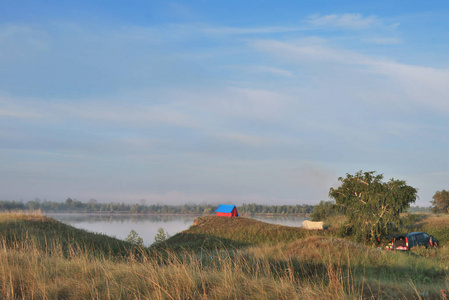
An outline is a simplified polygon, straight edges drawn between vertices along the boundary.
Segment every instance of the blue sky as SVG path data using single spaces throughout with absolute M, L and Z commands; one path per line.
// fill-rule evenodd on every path
M 0 199 L 28 201 L 36 198 L 63 202 L 68 196 L 85 202 L 92 198 L 102 202 L 137 202 L 174 204 L 205 203 L 315 204 L 328 198 L 329 188 L 338 185 L 338 177 L 361 170 L 382 173 L 386 179 L 402 179 L 419 190 L 418 205 L 427 205 L 436 191 L 449 188 L 449 5 L 446 1 L 35 1 L 0 0 Z

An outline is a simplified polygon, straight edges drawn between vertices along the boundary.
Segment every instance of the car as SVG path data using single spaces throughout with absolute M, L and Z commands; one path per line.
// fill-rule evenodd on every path
M 392 250 L 396 250 L 409 251 L 412 247 L 419 246 L 425 246 L 426 248 L 431 247 L 436 247 L 439 243 L 437 239 L 430 235 L 424 232 L 413 232 L 406 234 L 400 234 L 392 236 L 392 240 L 391 245 Z

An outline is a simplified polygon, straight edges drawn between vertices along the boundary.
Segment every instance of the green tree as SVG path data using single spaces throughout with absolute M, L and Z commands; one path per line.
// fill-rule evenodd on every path
M 130 211 L 132 213 L 138 213 L 139 211 L 139 205 L 137 204 L 135 204 L 131 206 Z
M 157 233 L 157 235 L 155 237 L 155 242 L 158 243 L 163 242 L 171 236 L 167 233 L 169 232 L 165 232 L 163 228 L 158 228 Z
M 65 204 L 68 206 L 66 207 L 70 207 L 73 202 L 73 200 L 69 197 L 68 197 L 65 202 Z
M 87 208 L 92 211 L 95 210 L 96 207 L 98 203 L 99 202 L 95 199 L 91 199 L 88 201 Z
M 126 241 L 138 246 L 142 246 L 143 248 L 143 239 L 139 236 L 135 230 L 131 230 L 127 238 L 126 237 Z
M 359 171 L 354 175 L 347 174 L 346 178 L 339 177 L 341 183 L 340 187 L 330 189 L 329 196 L 334 199 L 339 210 L 348 217 L 347 230 L 347 234 L 355 235 L 358 240 L 362 240 L 374 242 L 383 234 L 387 233 L 394 225 L 398 226 L 400 221 L 399 214 L 417 199 L 417 189 L 407 185 L 405 181 L 391 179 L 387 182 L 382 182 L 383 174 L 376 175 L 374 171 L 366 172 Z
M 320 203 L 314 207 L 314 209 L 310 217 L 312 221 L 322 221 L 331 216 L 337 215 L 337 209 L 335 203 L 331 201 L 320 201 Z
M 435 213 L 449 213 L 449 191 L 443 190 L 441 191 L 437 191 L 433 197 L 433 200 L 431 201 L 432 207 L 432 211 Z

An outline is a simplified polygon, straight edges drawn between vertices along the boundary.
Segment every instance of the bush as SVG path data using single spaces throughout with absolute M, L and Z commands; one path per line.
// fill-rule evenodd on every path
M 310 217 L 312 221 L 321 221 L 326 219 L 332 216 L 334 216 L 338 214 L 338 212 L 335 205 L 333 201 L 322 201 L 317 205 L 315 206 L 313 211 Z
M 143 239 L 139 236 L 135 230 L 131 230 L 127 238 L 126 237 L 126 241 L 132 244 L 139 246 L 143 246 Z
M 157 235 L 155 237 L 155 243 L 160 243 L 166 241 L 170 236 L 167 231 L 166 233 L 163 228 L 158 228 L 157 233 Z

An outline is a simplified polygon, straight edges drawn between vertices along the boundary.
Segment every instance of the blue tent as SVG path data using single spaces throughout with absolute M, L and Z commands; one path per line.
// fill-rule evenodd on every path
M 235 205 L 220 205 L 215 211 L 217 216 L 238 217 L 239 215 L 237 209 Z

